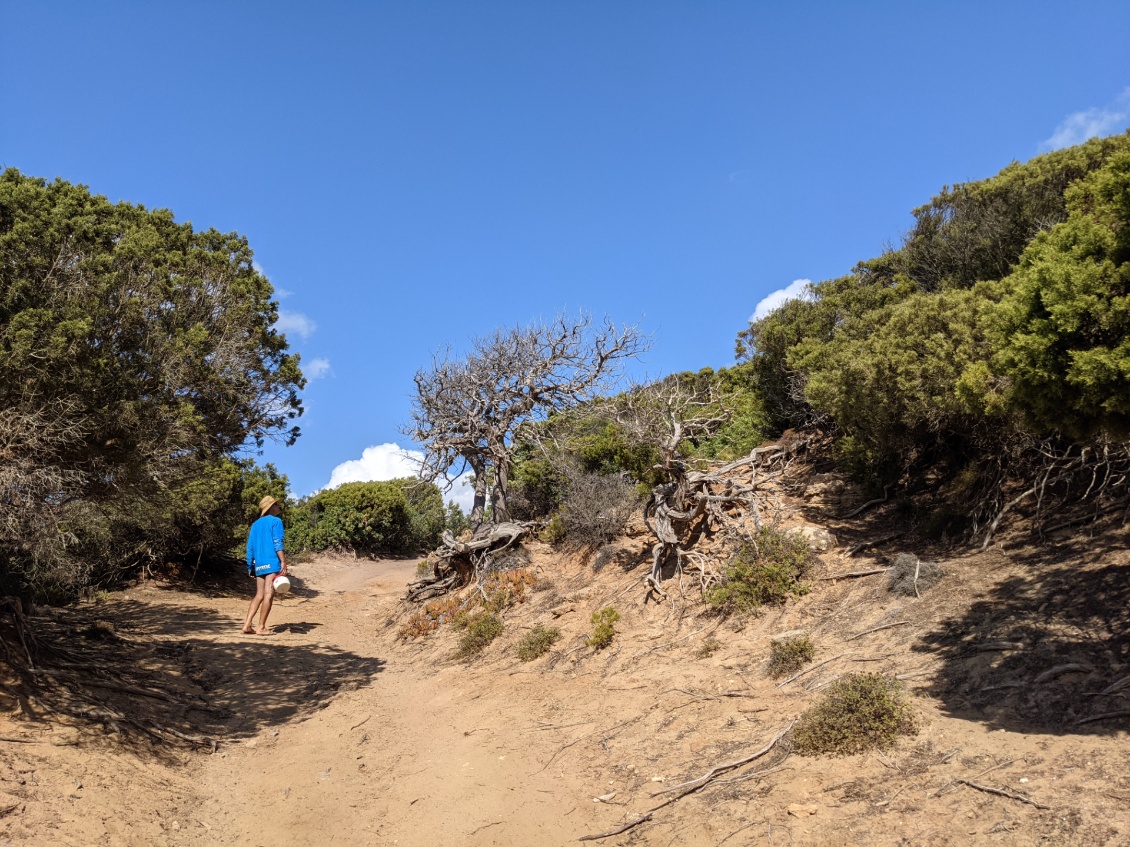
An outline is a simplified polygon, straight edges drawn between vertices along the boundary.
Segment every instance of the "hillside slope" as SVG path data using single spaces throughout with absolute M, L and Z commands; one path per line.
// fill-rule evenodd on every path
M 890 534 L 895 515 L 880 507 L 846 522 L 828 520 L 851 495 L 833 474 L 802 479 L 778 493 L 782 526 L 826 524 L 835 536 L 805 597 L 742 623 L 706 614 L 690 581 L 669 580 L 669 600 L 646 603 L 640 575 L 649 569 L 648 538 L 641 530 L 618 541 L 615 559 L 599 571 L 534 543 L 531 564 L 540 574 L 538 588 L 504 614 L 504 634 L 469 664 L 454 658 L 459 633 L 446 627 L 426 638 L 405 642 L 397 634 L 408 610 L 400 599 L 415 562 L 320 559 L 297 568 L 299 589 L 276 608 L 272 638 L 252 639 L 237 632 L 247 598 L 234 592 L 192 593 L 154 582 L 43 620 L 58 632 L 93 641 L 91 621 L 112 625 L 104 660 L 148 656 L 149 691 L 169 693 L 171 702 L 100 689 L 120 707 L 154 708 L 148 719 L 217 741 L 189 752 L 55 720 L 32 705 L 33 721 L 11 700 L 0 731 L 0 837 L 20 843 L 89 844 L 564 845 L 629 824 L 674 794 L 652 796 L 760 751 L 841 674 L 864 669 L 899 676 L 912 691 L 922 730 L 884 754 L 803 759 L 780 744 L 746 767 L 736 767 L 603 844 L 1117 845 L 1130 842 L 1129 718 L 1122 692 L 1098 693 L 1129 673 L 1127 528 L 1116 524 L 1059 536 L 1038 547 L 1019 535 L 984 553 L 916 547 L 911 534 L 848 558 L 846 552 L 861 541 Z M 885 573 L 828 580 L 832 575 L 881 568 L 897 550 L 939 560 L 945 576 L 921 597 L 892 595 Z M 793 628 L 809 632 L 818 652 L 807 673 L 782 686 L 765 676 L 771 637 Z M 525 664 L 514 656 L 518 639 L 537 623 L 559 627 L 564 635 L 549 654 Z M 593 611 L 609 604 L 621 614 L 614 643 L 603 652 L 584 645 Z M 989 793 L 959 780 L 1031 800 Z M 1117 717 L 1078 723 L 1112 711 Z

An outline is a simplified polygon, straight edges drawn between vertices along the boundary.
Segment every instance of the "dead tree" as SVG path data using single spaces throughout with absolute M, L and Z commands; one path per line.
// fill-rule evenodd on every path
M 784 471 L 773 466 L 790 456 L 790 449 L 777 445 L 757 448 L 744 458 L 727 463 L 708 463 L 708 468 L 693 468 L 680 451 L 686 440 L 704 437 L 716 431 L 729 417 L 725 400 L 711 388 L 696 389 L 674 376 L 648 386 L 637 388 L 614 401 L 618 421 L 631 438 L 659 449 L 660 467 L 668 479 L 654 487 L 644 507 L 644 521 L 657 540 L 652 549 L 652 570 L 646 580 L 650 590 L 666 597 L 660 585 L 663 565 L 674 556 L 680 573 L 688 559 L 697 567 L 703 580 L 710 579 L 704 560 L 690 548 L 701 533 L 727 524 L 731 511 L 751 516 L 759 529 L 763 522 L 755 495 L 757 488 Z
M 468 541 L 459 541 L 448 531 L 444 532 L 442 545 L 431 553 L 428 560 L 432 567 L 432 573 L 408 584 L 407 600 L 418 601 L 441 595 L 451 590 L 481 579 L 500 555 L 520 543 L 530 529 L 527 525 L 507 522 L 490 526 L 488 531 Z
M 471 352 L 457 360 L 447 350 L 436 355 L 430 368 L 417 371 L 412 416 L 403 431 L 424 449 L 419 475 L 429 481 L 450 480 L 469 470 L 475 476 L 475 497 L 470 523 L 477 530 L 483 522 L 489 483 L 493 522 L 502 523 L 511 519 L 507 499 L 513 456 L 513 439 L 518 426 L 594 398 L 616 378 L 621 362 L 644 351 L 648 343 L 635 326 L 619 327 L 607 320 L 595 326 L 589 315 L 572 318 L 562 315 L 550 322 L 499 330 L 473 342 Z

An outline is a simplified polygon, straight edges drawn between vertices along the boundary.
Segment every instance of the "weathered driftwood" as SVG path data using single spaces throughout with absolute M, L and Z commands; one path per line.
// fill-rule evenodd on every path
M 441 595 L 453 589 L 469 584 L 476 574 L 484 569 L 493 558 L 518 544 L 529 533 L 529 525 L 512 522 L 483 526 L 475 536 L 467 541 L 459 541 L 448 531 L 443 532 L 443 544 L 429 555 L 429 561 L 432 565 L 432 573 L 408 584 L 406 599 L 418 601 Z
M 680 573 L 684 559 L 692 555 L 687 549 L 692 539 L 702 530 L 724 526 L 732 511 L 752 517 L 755 526 L 759 528 L 764 524 L 755 495 L 756 489 L 785 472 L 783 467 L 766 474 L 762 473 L 789 455 L 785 447 L 773 445 L 757 448 L 746 457 L 706 471 L 686 471 L 676 463 L 668 469 L 674 479 L 654 487 L 644 509 L 644 522 L 657 539 L 652 549 L 652 572 L 646 580 L 651 589 L 662 595 L 660 587 L 663 566 L 674 555 Z M 739 478 L 735 472 L 745 467 L 751 468 L 746 479 Z

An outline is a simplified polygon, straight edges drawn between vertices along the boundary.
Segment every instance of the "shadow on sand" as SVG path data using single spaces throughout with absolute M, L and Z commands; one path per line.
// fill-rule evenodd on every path
M 24 698 L 24 717 L 41 722 L 75 722 L 96 734 L 102 732 L 160 756 L 166 742 L 210 748 L 217 742 L 249 736 L 326 707 L 340 691 L 368 686 L 385 665 L 381 659 L 348 652 L 326 644 L 296 643 L 295 635 L 309 633 L 321 624 L 308 621 L 277 626 L 270 637 L 242 635 L 232 617 L 210 609 L 120 600 L 109 604 L 51 611 L 32 620 L 41 649 L 33 698 Z
M 1103 694 L 1104 689 L 1130 674 L 1130 558 L 1126 551 L 1126 533 L 1120 530 L 1095 541 L 1083 535 L 1013 558 L 1026 572 L 997 584 L 988 596 L 971 604 L 962 617 L 942 622 L 924 636 L 917 650 L 941 657 L 945 662 L 932 687 L 926 688 L 953 716 L 1019 732 L 1111 734 L 1130 729 L 1130 683 L 1125 690 Z

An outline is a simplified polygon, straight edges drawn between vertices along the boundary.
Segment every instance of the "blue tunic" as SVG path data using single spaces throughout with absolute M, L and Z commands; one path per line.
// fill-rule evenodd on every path
M 266 515 L 252 523 L 247 542 L 246 557 L 249 575 L 262 576 L 280 572 L 282 567 L 277 553 L 283 551 L 284 533 L 283 522 L 278 516 Z

